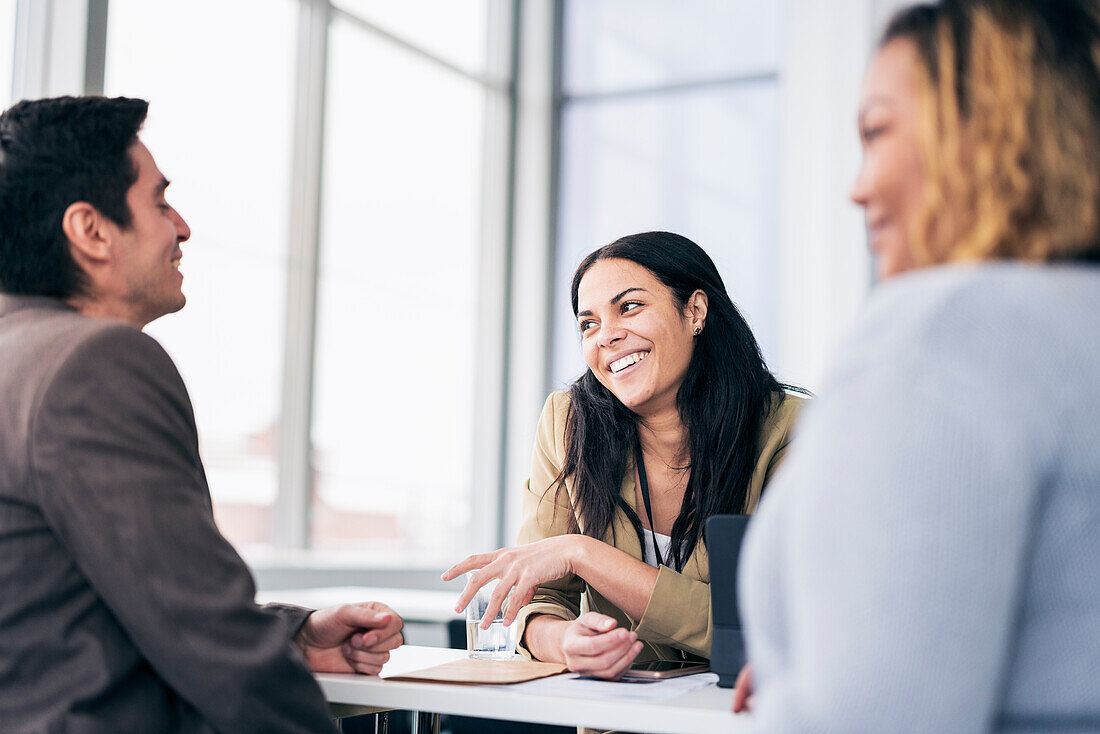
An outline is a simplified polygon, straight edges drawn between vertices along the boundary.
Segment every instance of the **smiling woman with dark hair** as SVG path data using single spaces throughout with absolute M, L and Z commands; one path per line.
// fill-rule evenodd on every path
M 707 658 L 710 652 L 711 628 L 708 564 L 702 534 L 705 519 L 717 513 L 751 513 L 784 454 L 802 398 L 790 395 L 768 370 L 749 327 L 732 302 L 710 257 L 689 239 L 668 232 L 649 232 L 622 238 L 586 256 L 573 278 L 571 296 L 588 371 L 568 390 L 549 396 L 538 429 L 518 546 L 468 558 L 443 574 L 449 580 L 470 569 L 480 569 L 460 597 L 460 607 L 485 582 L 500 577 L 495 602 L 515 587 L 505 620 L 517 619 L 521 650 L 540 660 L 565 662 L 571 670 L 600 677 L 617 678 L 633 660 Z

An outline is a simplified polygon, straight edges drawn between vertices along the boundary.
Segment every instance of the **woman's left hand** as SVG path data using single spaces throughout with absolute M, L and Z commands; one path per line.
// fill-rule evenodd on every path
M 750 664 L 746 664 L 739 673 L 735 683 L 734 690 L 733 713 L 751 712 L 752 706 L 753 685 L 752 678 L 752 669 Z
M 574 562 L 580 546 L 587 538 L 576 533 L 547 538 L 531 544 L 505 548 L 489 553 L 471 555 L 442 574 L 443 581 L 449 581 L 468 571 L 475 571 L 460 596 L 454 611 L 459 612 L 467 606 L 479 588 L 494 579 L 500 579 L 481 622 L 481 627 L 487 630 L 510 591 L 514 590 L 503 620 L 507 626 L 511 624 L 522 607 L 529 603 L 540 585 L 574 573 Z

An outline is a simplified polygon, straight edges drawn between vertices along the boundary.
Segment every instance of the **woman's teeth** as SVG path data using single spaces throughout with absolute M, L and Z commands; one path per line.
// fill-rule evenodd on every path
M 609 366 L 612 373 L 617 373 L 630 366 L 638 362 L 639 362 L 647 356 L 648 352 L 635 352 L 611 363 Z

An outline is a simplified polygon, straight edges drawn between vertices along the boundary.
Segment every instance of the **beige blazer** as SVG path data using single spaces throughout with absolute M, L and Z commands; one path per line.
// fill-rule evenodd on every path
M 662 565 L 645 611 L 640 619 L 634 620 L 574 574 L 540 587 L 530 604 L 522 609 L 517 618 L 517 636 L 522 654 L 532 657 L 522 642 L 527 619 L 534 614 L 547 614 L 571 621 L 585 611 L 595 611 L 615 618 L 622 627 L 635 631 L 644 645 L 637 660 L 680 659 L 679 649 L 709 659 L 712 631 L 708 562 L 705 548 L 699 543 L 680 573 Z M 584 527 L 563 495 L 556 502 L 554 482 L 565 460 L 565 424 L 570 401 L 567 391 L 557 391 L 547 398 L 537 430 L 530 477 L 523 494 L 523 520 L 517 539 L 518 545 L 572 532 L 570 527 Z M 747 512 L 754 512 L 763 490 L 786 452 L 796 417 L 806 399 L 786 393 L 773 408 L 762 429 L 758 455 L 747 498 Z M 638 538 L 625 513 L 619 511 L 603 540 L 639 560 L 643 558 Z M 635 460 L 630 455 L 620 489 L 623 500 L 635 511 Z M 572 479 L 565 480 L 570 502 L 573 494 Z

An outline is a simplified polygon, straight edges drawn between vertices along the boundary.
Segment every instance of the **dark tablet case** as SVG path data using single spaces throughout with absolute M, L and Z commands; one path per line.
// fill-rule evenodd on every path
M 712 671 L 719 674 L 718 686 L 728 688 L 733 686 L 740 671 L 746 661 L 746 656 L 737 599 L 737 568 L 742 541 L 749 519 L 747 515 L 716 515 L 708 518 L 705 528 L 709 565 L 713 630 L 710 666 Z

